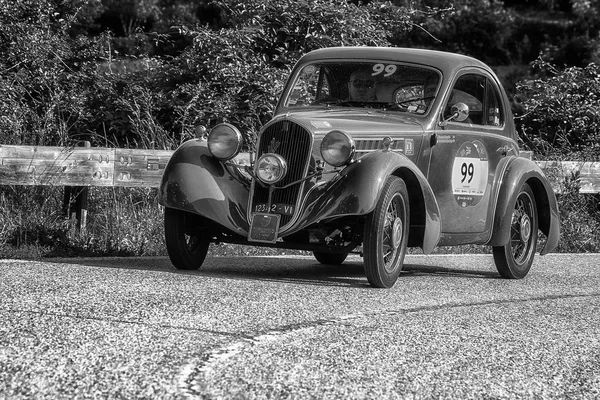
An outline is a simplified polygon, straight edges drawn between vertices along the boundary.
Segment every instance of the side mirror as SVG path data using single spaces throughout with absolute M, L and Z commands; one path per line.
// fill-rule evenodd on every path
M 464 103 L 457 103 L 453 105 L 451 109 L 452 117 L 454 117 L 457 122 L 462 122 L 466 120 L 468 118 L 469 114 L 469 107 Z
M 450 121 L 464 122 L 469 116 L 469 106 L 464 103 L 455 103 L 451 108 L 451 113 L 450 117 L 441 122 L 440 121 L 440 126 L 444 126 Z

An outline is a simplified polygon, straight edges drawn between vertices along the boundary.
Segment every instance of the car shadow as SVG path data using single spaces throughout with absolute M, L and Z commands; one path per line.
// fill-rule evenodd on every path
M 122 257 L 106 258 L 68 258 L 47 260 L 54 263 L 73 264 L 93 267 L 138 270 L 145 271 L 165 272 L 173 274 L 236 280 L 256 280 L 310 285 L 371 288 L 365 275 L 362 259 L 354 259 L 348 260 L 341 265 L 324 265 L 317 262 L 311 257 L 294 257 L 252 256 L 250 257 L 208 257 L 202 267 L 198 270 L 178 270 L 173 267 L 168 257 L 138 257 L 126 258 Z M 484 279 L 499 278 L 498 274 L 491 271 L 464 270 L 453 268 L 412 263 L 405 263 L 399 279 L 409 279 L 427 276 L 478 277 Z
M 438 275 L 461 277 L 467 277 L 471 278 L 475 277 L 479 277 L 483 279 L 501 279 L 500 275 L 497 272 L 488 270 L 473 270 L 450 268 L 440 266 L 405 264 L 402 271 L 403 276 L 413 276 Z

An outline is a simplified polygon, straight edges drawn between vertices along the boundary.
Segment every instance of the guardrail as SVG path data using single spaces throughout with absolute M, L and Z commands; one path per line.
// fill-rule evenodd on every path
M 557 161 L 535 161 L 538 166 L 542 169 L 554 188 L 555 192 L 560 193 L 561 189 L 561 184 L 567 180 L 576 180 L 579 187 L 579 193 L 588 194 L 593 194 L 600 193 L 600 162 Z
M 88 188 L 92 186 L 117 187 L 158 187 L 165 167 L 173 152 L 168 150 L 155 150 L 90 147 L 87 142 L 83 147 L 22 146 L 8 145 L 0 145 L 0 185 L 32 185 L 65 186 L 63 210 L 67 216 L 77 219 L 79 228 L 85 228 Z M 568 179 L 577 179 L 581 193 L 600 193 L 600 162 L 550 161 L 535 162 L 543 169 L 556 191 L 560 192 L 561 183 Z
M 70 218 L 75 219 L 79 230 L 85 229 L 87 218 L 87 203 L 89 187 L 93 186 L 108 187 L 158 187 L 164 169 L 173 151 L 92 147 L 86 142 L 82 147 L 66 148 L 65 147 L 0 145 L 0 185 L 31 185 L 64 186 L 63 213 Z

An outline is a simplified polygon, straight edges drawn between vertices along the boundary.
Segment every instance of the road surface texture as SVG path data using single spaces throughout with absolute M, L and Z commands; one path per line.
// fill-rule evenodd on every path
M 600 395 L 600 255 L 554 254 L 538 258 L 525 280 L 501 280 L 489 255 L 429 256 L 409 255 L 398 283 L 390 290 L 369 288 L 360 259 L 351 257 L 342 267 L 322 266 L 310 257 L 209 257 L 201 271 L 174 271 L 167 258 L 64 259 L 40 262 L 0 260 L 0 399 L 145 398 L 270 399 L 427 399 L 431 398 L 464 399 L 598 399 Z

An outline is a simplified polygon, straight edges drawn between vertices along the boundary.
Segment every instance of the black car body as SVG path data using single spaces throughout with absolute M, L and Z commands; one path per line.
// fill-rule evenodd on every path
M 553 250 L 559 241 L 559 219 L 555 195 L 543 172 L 530 160 L 520 156 L 510 103 L 496 75 L 488 66 L 473 58 L 445 52 L 397 48 L 345 47 L 316 50 L 302 57 L 292 71 L 272 119 L 260 130 L 253 154 L 242 153 L 242 134 L 231 124 L 220 124 L 212 129 L 207 139 L 192 139 L 178 148 L 166 167 L 160 189 L 160 202 L 165 209 L 165 231 L 168 253 L 176 268 L 195 269 L 201 266 L 211 241 L 310 250 L 321 263 L 342 264 L 348 254 L 355 251 L 364 257 L 366 277 L 374 287 L 391 287 L 398 278 L 407 247 L 420 247 L 426 255 L 439 245 L 490 244 L 499 273 L 506 278 L 522 278 L 529 272 L 536 249 L 539 229 L 547 237 L 541 255 Z M 356 98 L 358 91 L 369 92 L 369 97 Z

